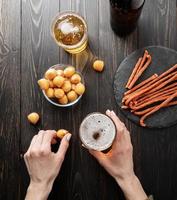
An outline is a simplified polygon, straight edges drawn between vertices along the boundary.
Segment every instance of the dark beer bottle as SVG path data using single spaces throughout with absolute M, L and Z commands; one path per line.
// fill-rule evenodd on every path
M 138 20 L 140 16 L 145 0 L 110 0 L 110 4 L 111 22 L 111 26 L 114 32 L 118 35 L 122 37 L 123 36 L 125 36 L 129 34 L 136 28 Z

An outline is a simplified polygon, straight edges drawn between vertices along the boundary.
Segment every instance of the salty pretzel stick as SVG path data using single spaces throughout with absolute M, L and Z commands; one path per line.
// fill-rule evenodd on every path
M 158 76 L 159 75 L 155 74 L 153 75 L 147 79 L 136 86 L 134 87 L 130 90 L 124 93 L 124 96 L 122 100 L 122 103 L 126 101 L 124 100 L 126 100 L 133 94 L 139 91 L 140 91 L 145 88 L 149 86 L 155 82 L 157 80 Z
M 151 90 L 152 92 L 157 91 L 167 85 L 166 84 L 165 82 L 162 82 L 160 85 Z
M 153 75 L 147 79 L 143 81 L 134 87 L 130 90 L 129 90 L 123 94 L 125 95 L 125 96 L 133 92 L 143 86 L 149 82 L 150 82 L 159 76 L 156 74 Z
M 136 105 L 140 105 L 139 104 L 150 99 L 157 98 L 155 97 L 161 96 L 168 95 L 175 92 L 176 90 L 177 92 L 177 87 L 176 87 L 174 88 L 173 88 L 161 91 L 158 91 L 152 94 L 148 95 L 145 96 L 141 98 L 136 101 Z
M 166 96 L 160 97 L 150 100 L 152 101 L 148 101 L 141 103 L 143 104 L 138 105 L 134 106 L 136 105 L 129 104 L 129 106 L 132 110 L 136 111 L 144 108 L 145 107 L 149 106 L 150 105 L 164 100 L 168 98 L 169 96 L 170 95 Z
M 154 107 L 151 107 L 141 111 L 133 111 L 135 110 L 132 111 L 135 115 L 140 116 L 144 115 L 154 109 L 156 106 L 152 106 Z
M 126 85 L 126 87 L 127 89 L 129 85 L 137 72 L 138 69 L 141 63 L 142 59 L 142 58 L 141 56 L 138 60 L 138 61 L 135 66 L 131 75 Z
M 140 125 L 144 127 L 147 125 L 144 123 L 144 121 L 148 116 L 149 116 L 156 112 L 165 106 L 169 104 L 168 103 L 176 97 L 177 97 L 177 92 L 176 92 L 170 96 L 164 101 L 159 105 L 158 105 L 153 109 L 149 112 L 142 116 L 140 120 Z
M 163 73 L 159 76 L 157 77 L 156 81 L 160 79 L 161 79 L 173 71 L 177 69 L 177 64 L 176 64 L 168 70 Z M 125 91 L 125 95 L 132 93 L 134 91 L 139 88 L 139 87 L 143 85 L 140 85 L 141 83 L 138 85 L 137 86 L 140 86 L 137 88 L 136 87 L 135 85 L 135 87 L 130 90 L 126 92 Z M 153 79 L 152 82 L 152 83 L 155 82 Z
M 177 90 L 175 90 L 171 92 L 170 93 L 155 97 L 146 99 L 145 101 L 141 102 L 140 103 L 135 105 L 135 104 L 133 105 L 129 104 L 131 109 L 135 111 L 138 110 L 139 110 L 150 105 L 155 103 L 158 102 L 162 101 L 166 99 L 175 92 L 177 91 Z
M 157 93 L 165 91 L 163 92 L 165 92 L 173 88 L 175 88 L 176 85 L 177 87 L 177 82 L 176 82 L 174 83 L 173 83 L 167 86 L 162 88 L 159 90 L 154 92 L 154 90 L 152 93 L 152 90 L 148 92 L 143 95 L 142 96 L 140 99 L 145 97 L 148 96 L 153 95 Z
M 175 93 L 173 92 L 177 92 L 177 90 L 176 90 L 172 92 L 171 93 L 155 97 L 152 99 L 150 98 L 145 101 L 140 103 L 140 104 L 136 105 L 132 105 L 128 104 L 130 105 L 132 110 L 138 110 L 150 105 L 160 101 L 162 101 L 166 99 L 171 95 Z
M 143 59 L 142 57 L 140 58 L 135 66 L 133 71 L 130 77 L 126 86 L 126 88 L 131 89 L 129 87 L 134 78 L 138 72 L 142 67 L 144 65 L 147 58 L 148 52 L 146 49 L 143 56 Z
M 172 77 L 171 76 L 172 74 L 169 75 L 163 78 L 149 86 L 144 88 L 145 89 L 138 90 L 136 93 L 136 91 L 130 95 L 126 101 L 125 100 L 125 105 L 128 105 L 131 100 L 137 97 L 138 97 L 146 92 L 151 90 L 153 88 L 157 86 L 158 86 L 158 84 L 164 81 L 165 81 L 165 82 L 164 86 L 171 82 L 175 80 L 177 80 L 177 72 L 175 72 L 175 75 L 174 73 Z M 156 78 L 159 79 L 159 78 L 160 77 Z M 171 78 L 169 78 L 170 76 Z
M 159 76 L 156 80 L 156 83 L 158 82 L 159 84 L 158 86 L 157 83 L 156 86 L 158 87 L 155 87 L 145 93 L 141 95 L 142 97 L 146 95 L 147 93 L 151 93 L 153 91 L 154 92 L 159 91 L 155 89 L 161 89 L 165 86 L 167 85 L 165 81 L 170 79 L 172 77 L 177 74 L 176 70 L 175 72 L 171 72 L 173 73 L 167 75 L 167 76 L 164 77 L 159 80 L 158 81 L 159 78 Z M 153 82 L 154 81 L 150 82 L 153 83 Z M 145 88 L 144 86 L 143 88 Z M 173 83 L 173 80 L 172 81 Z
M 144 65 L 148 55 L 149 55 L 148 51 L 146 50 L 145 50 L 141 63 L 139 66 L 138 70 L 137 71 L 138 74 L 139 72 L 142 68 Z
M 128 100 L 130 98 L 132 99 L 133 96 L 133 99 L 140 96 L 141 95 L 145 94 L 145 92 L 149 91 L 149 87 L 150 87 L 155 84 L 157 85 L 157 84 L 162 82 L 174 75 L 175 74 L 171 74 L 169 75 L 166 77 L 165 77 L 161 80 L 159 80 L 159 77 L 157 77 L 140 88 L 129 94 L 123 97 L 122 102 L 124 102 Z M 175 73 L 177 73 L 176 71 Z M 138 94 L 140 95 L 137 95 Z
M 149 55 L 147 55 L 147 61 L 144 66 L 140 69 L 133 79 L 128 88 L 129 89 L 131 89 L 137 81 L 142 74 L 147 68 L 150 64 L 152 60 L 152 57 Z
M 147 113 L 156 107 L 157 106 L 152 106 L 154 107 L 151 107 L 141 111 L 137 111 L 133 112 L 134 114 L 139 116 L 143 115 Z M 169 103 L 165 106 L 163 107 L 167 107 L 177 105 L 177 101 L 174 101 Z
M 160 78 L 165 76 L 173 71 L 177 69 L 177 64 L 176 64 L 168 70 L 161 74 L 160 77 Z

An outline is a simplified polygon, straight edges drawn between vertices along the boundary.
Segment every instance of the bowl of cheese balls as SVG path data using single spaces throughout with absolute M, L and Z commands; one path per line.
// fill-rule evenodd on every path
M 49 68 L 45 73 L 43 78 L 39 80 L 38 79 L 38 84 L 42 90 L 43 93 L 46 99 L 52 104 L 59 107 L 67 107 L 72 106 L 78 102 L 81 98 L 85 91 L 85 86 L 83 76 L 79 72 L 75 70 L 75 67 L 62 64 L 58 64 Z

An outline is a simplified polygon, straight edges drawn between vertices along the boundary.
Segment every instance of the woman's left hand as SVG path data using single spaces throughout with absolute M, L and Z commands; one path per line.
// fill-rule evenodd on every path
M 28 150 L 24 156 L 25 161 L 28 171 L 30 178 L 30 184 L 28 188 L 26 199 L 30 199 L 31 200 L 36 199 L 40 200 L 44 199 L 48 199 L 47 198 L 52 188 L 53 184 L 53 183 L 59 172 L 62 164 L 64 160 L 66 152 L 69 146 L 69 141 L 71 137 L 71 134 L 67 134 L 61 141 L 60 147 L 56 153 L 52 152 L 51 149 L 52 140 L 56 137 L 56 131 L 52 131 L 52 130 L 45 131 L 41 130 L 38 134 L 34 136 L 31 142 L 30 146 Z

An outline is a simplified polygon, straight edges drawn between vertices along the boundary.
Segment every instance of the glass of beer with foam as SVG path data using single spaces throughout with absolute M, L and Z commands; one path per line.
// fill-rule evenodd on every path
M 81 141 L 84 147 L 85 147 L 88 149 L 89 149 L 106 152 L 106 151 L 110 150 L 116 135 L 116 128 L 114 122 L 106 115 L 96 112 L 97 113 L 92 113 L 86 116 L 82 122 L 80 126 L 79 133 Z
M 88 40 L 88 35 L 87 26 L 86 22 L 83 17 L 76 13 L 71 11 L 66 11 L 68 12 L 62 12 L 60 13 L 53 19 L 51 29 L 51 33 L 53 38 L 58 45 L 63 48 L 68 52 L 72 54 L 76 54 L 81 52 L 85 50 L 87 46 Z

